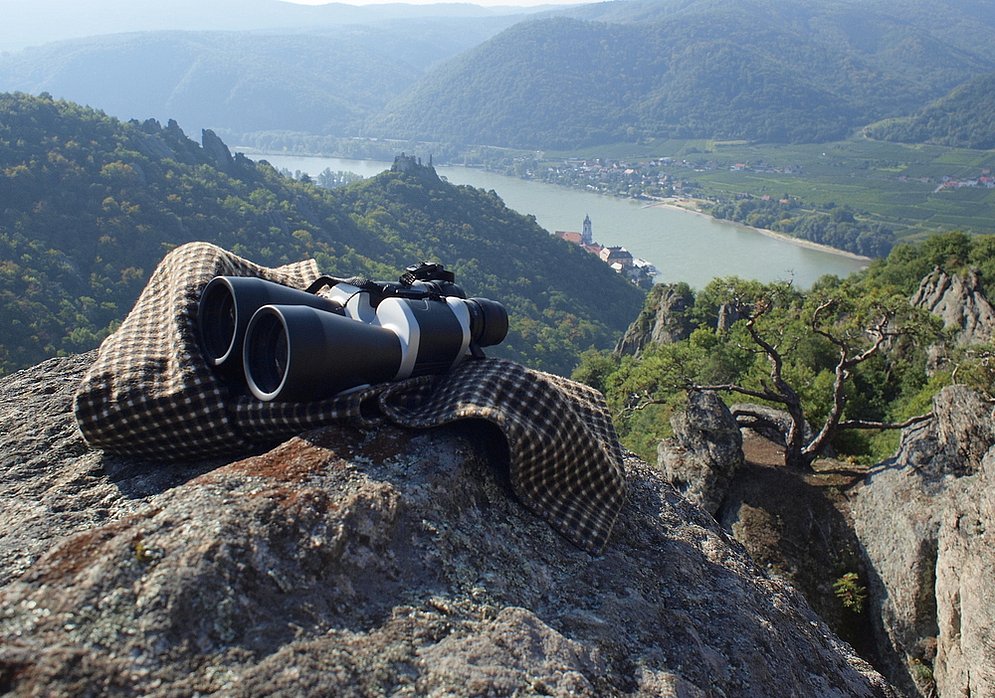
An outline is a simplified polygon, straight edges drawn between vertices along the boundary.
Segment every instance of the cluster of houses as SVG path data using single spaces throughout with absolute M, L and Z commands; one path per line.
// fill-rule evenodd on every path
M 555 231 L 554 235 L 572 244 L 579 246 L 589 253 L 597 256 L 605 263 L 618 273 L 624 275 L 638 285 L 652 285 L 653 279 L 658 272 L 654 265 L 644 259 L 636 258 L 623 246 L 604 246 L 593 240 L 593 229 L 590 217 L 586 214 L 583 224 L 582 232 L 564 231 Z
M 995 189 L 995 177 L 992 176 L 991 170 L 986 168 L 977 178 L 969 179 L 958 179 L 947 176 L 943 177 L 940 184 L 934 191 L 934 194 L 946 189 L 979 188 Z
M 939 180 L 928 176 L 910 176 L 903 174 L 897 177 L 898 181 L 905 182 L 911 181 L 928 184 L 938 183 L 932 193 L 938 193 L 942 191 L 966 188 L 978 188 L 995 189 L 995 176 L 993 176 L 991 168 L 984 168 L 977 177 L 958 178 L 946 175 L 942 176 Z

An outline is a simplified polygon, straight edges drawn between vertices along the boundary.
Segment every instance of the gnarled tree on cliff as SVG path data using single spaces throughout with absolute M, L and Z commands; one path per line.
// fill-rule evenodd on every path
M 726 278 L 706 289 L 712 304 L 739 319 L 727 330 L 698 329 L 688 342 L 658 351 L 647 367 L 632 378 L 626 410 L 636 410 L 665 401 L 674 390 L 702 391 L 711 390 L 741 395 L 782 408 L 790 417 L 780 429 L 785 442 L 785 461 L 788 466 L 810 467 L 842 429 L 898 429 L 929 418 L 928 413 L 897 422 L 884 421 L 879 406 L 870 405 L 854 384 L 855 373 L 862 365 L 878 362 L 868 375 L 877 372 L 886 376 L 928 337 L 936 337 L 936 322 L 900 295 L 858 294 L 843 281 L 826 281 L 808 294 L 801 294 L 788 283 L 764 284 Z M 751 423 L 764 419 L 758 414 L 740 410 L 739 416 Z

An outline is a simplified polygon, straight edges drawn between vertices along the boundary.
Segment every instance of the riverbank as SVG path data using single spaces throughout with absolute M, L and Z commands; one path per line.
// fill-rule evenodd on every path
M 807 249 L 819 251 L 856 261 L 870 263 L 874 259 L 862 255 L 826 245 L 802 239 L 768 229 L 754 227 L 739 222 L 716 218 L 701 210 L 701 204 L 699 200 L 687 198 L 674 199 L 660 201 L 645 205 L 649 208 L 669 208 L 715 220 L 719 220 L 746 229 L 757 232 L 763 235 Z
M 703 288 L 716 277 L 733 276 L 764 282 L 790 280 L 799 288 L 808 288 L 821 277 L 827 274 L 844 277 L 865 267 L 868 261 L 842 255 L 836 250 L 803 246 L 796 240 L 771 235 L 701 213 L 680 200 L 670 200 L 671 206 L 655 209 L 643 208 L 649 201 L 594 192 L 589 190 L 489 172 L 483 169 L 436 164 L 437 173 L 451 183 L 496 192 L 511 210 L 535 216 L 537 223 L 548 231 L 580 231 L 583 217 L 588 213 L 594 224 L 594 237 L 607 246 L 625 246 L 634 256 L 650 261 L 659 271 L 655 281 L 671 283 L 682 281 L 697 289 Z M 315 180 L 324 170 L 353 172 L 365 176 L 373 176 L 390 167 L 390 162 L 350 160 L 271 153 L 254 153 L 250 157 L 267 159 L 275 168 L 308 173 Z
M 801 239 L 767 229 L 758 228 L 734 221 L 715 218 L 702 210 L 703 200 L 686 197 L 655 200 L 645 205 L 646 208 L 666 208 L 696 215 L 709 220 L 756 232 L 764 236 L 801 248 L 823 253 L 866 264 L 870 262 L 871 258 L 830 246 Z M 307 171 L 315 178 L 321 170 L 317 162 L 340 163 L 331 169 L 340 169 L 350 171 L 365 177 L 371 177 L 390 167 L 390 162 L 371 160 L 349 160 L 314 154 L 265 153 L 251 148 L 235 148 L 252 158 L 269 160 L 273 163 L 293 171 L 298 170 Z M 482 168 L 469 168 L 463 165 L 442 165 L 437 167 L 440 171 L 448 169 L 458 169 L 476 172 L 486 172 L 503 177 L 507 176 Z M 556 184 L 542 183 L 569 191 L 584 191 L 580 188 Z M 621 201 L 630 200 L 626 197 L 604 194 Z M 513 177 L 519 181 L 537 183 L 536 180 Z

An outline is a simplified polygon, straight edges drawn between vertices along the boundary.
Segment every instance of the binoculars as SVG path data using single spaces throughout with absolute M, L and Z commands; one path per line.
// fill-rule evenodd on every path
M 217 276 L 203 290 L 198 307 L 197 324 L 202 351 L 209 365 L 219 371 L 229 384 L 247 387 L 254 397 L 264 401 L 307 401 L 327 398 L 366 385 L 424 375 L 446 373 L 469 356 L 483 357 L 482 347 L 500 344 L 508 332 L 508 314 L 501 303 L 483 298 L 468 298 L 442 265 L 425 263 L 408 268 L 398 283 L 321 278 L 304 291 L 254 277 Z M 317 291 L 327 286 L 331 290 L 318 296 Z

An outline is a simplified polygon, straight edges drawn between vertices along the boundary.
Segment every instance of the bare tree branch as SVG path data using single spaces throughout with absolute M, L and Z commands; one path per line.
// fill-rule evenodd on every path
M 727 384 L 705 385 L 691 384 L 686 389 L 699 392 L 704 391 L 716 391 L 733 392 L 755 398 L 765 400 L 782 403 L 786 402 L 784 396 L 780 395 L 769 390 L 758 391 L 734 384 Z
M 875 429 L 882 430 L 903 429 L 912 425 L 928 421 L 934 417 L 933 412 L 922 414 L 898 423 L 882 422 L 863 420 L 848 420 L 842 421 L 838 424 L 838 428 L 843 429 Z

